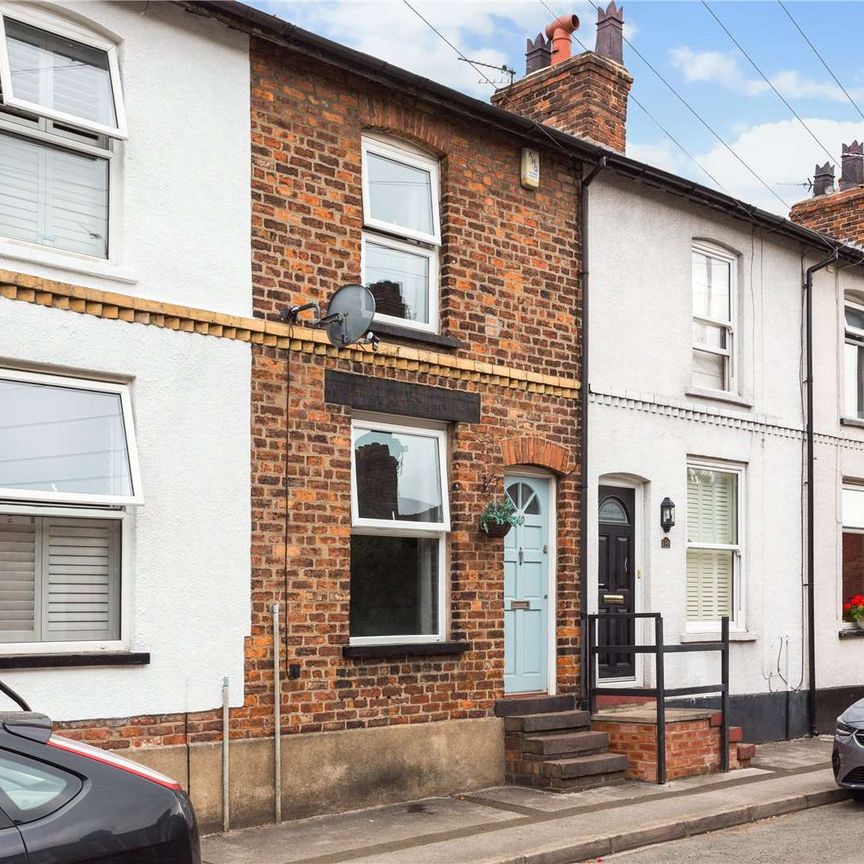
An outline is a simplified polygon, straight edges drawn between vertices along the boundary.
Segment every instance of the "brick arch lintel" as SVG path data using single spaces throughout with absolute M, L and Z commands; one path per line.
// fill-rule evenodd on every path
M 364 128 L 371 132 L 403 138 L 409 142 L 429 151 L 440 159 L 445 157 L 451 145 L 452 130 L 445 124 L 438 122 L 424 113 L 406 109 L 401 105 L 391 99 L 369 99 L 365 105 Z
M 515 465 L 531 465 L 548 469 L 560 475 L 566 475 L 575 471 L 576 461 L 568 448 L 536 436 L 521 436 L 506 439 L 500 444 L 505 467 Z

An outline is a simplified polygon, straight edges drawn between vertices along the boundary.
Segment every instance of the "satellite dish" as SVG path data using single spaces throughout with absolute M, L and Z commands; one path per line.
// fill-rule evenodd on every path
M 325 316 L 321 316 L 319 305 L 315 301 L 282 309 L 279 318 L 292 324 L 298 322 L 300 312 L 311 311 L 315 317 L 306 325 L 318 329 L 324 329 L 330 342 L 335 346 L 342 347 L 358 342 L 366 337 L 375 349 L 379 341 L 369 330 L 376 310 L 376 303 L 373 295 L 364 285 L 351 284 L 340 287 L 330 298 Z
M 375 299 L 369 289 L 359 284 L 350 284 L 341 287 L 333 294 L 328 303 L 326 315 L 322 320 L 326 334 L 333 345 L 340 347 L 352 344 L 362 339 L 369 331 L 376 309 Z

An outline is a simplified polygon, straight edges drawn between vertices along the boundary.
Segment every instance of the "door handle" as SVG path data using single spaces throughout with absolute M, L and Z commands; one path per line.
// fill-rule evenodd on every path
M 523 564 L 524 560 L 523 548 L 520 546 L 518 550 L 518 562 L 520 565 Z

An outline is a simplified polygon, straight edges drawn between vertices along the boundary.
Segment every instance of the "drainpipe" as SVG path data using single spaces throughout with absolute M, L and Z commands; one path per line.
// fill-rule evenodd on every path
M 807 621 L 808 647 L 808 719 L 811 736 L 819 735 L 816 717 L 815 627 L 815 567 L 814 520 L 815 476 L 813 396 L 813 326 L 812 303 L 813 274 L 837 261 L 839 256 L 839 248 L 835 247 L 831 256 L 808 268 L 805 273 L 804 288 L 806 300 L 805 322 L 806 334 L 806 424 L 805 428 L 807 459 Z
M 589 303 L 589 205 L 589 187 L 599 173 L 606 167 L 607 158 L 603 155 L 588 175 L 582 180 L 580 207 L 580 220 L 582 264 L 581 279 L 581 301 L 580 314 L 582 329 L 581 337 L 580 444 L 580 612 L 581 619 L 580 636 L 581 666 L 580 685 L 583 708 L 588 701 L 587 682 L 587 669 L 591 659 L 588 653 L 585 635 L 587 631 L 586 620 L 588 605 L 587 551 L 588 529 L 588 458 L 589 348 L 589 327 L 588 323 Z

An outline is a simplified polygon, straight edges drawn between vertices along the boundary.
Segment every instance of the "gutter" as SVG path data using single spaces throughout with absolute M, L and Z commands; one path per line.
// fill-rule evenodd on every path
M 806 331 L 806 422 L 805 429 L 807 460 L 807 478 L 806 482 L 807 502 L 807 563 L 806 567 L 808 662 L 808 718 L 810 734 L 815 737 L 819 732 L 816 715 L 815 624 L 815 550 L 814 535 L 815 515 L 814 510 L 815 488 L 814 426 L 813 405 L 813 316 L 812 309 L 813 277 L 814 273 L 836 262 L 839 258 L 840 248 L 835 246 L 831 256 L 807 268 L 803 286 L 806 299 L 805 323 Z
M 580 201 L 581 269 L 581 292 L 580 315 L 581 320 L 580 395 L 580 546 L 579 554 L 580 600 L 580 650 L 581 656 L 580 687 L 583 706 L 588 703 L 590 694 L 587 689 L 588 676 L 586 672 L 589 663 L 593 662 L 585 637 L 588 609 L 588 490 L 589 486 L 588 457 L 589 436 L 588 430 L 590 386 L 589 379 L 589 187 L 601 171 L 607 167 L 607 157 L 602 155 L 589 174 L 582 180 Z

